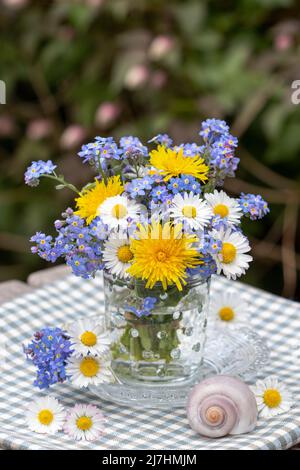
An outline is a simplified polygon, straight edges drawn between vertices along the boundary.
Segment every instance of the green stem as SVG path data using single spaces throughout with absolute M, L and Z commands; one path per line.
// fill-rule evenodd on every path
M 136 173 L 137 179 L 139 176 L 139 172 L 137 163 L 133 160 L 133 165 Z
M 164 359 L 168 363 L 172 361 L 171 351 L 179 346 L 179 341 L 177 331 L 179 327 L 179 323 L 173 319 L 173 315 L 166 316 L 157 316 L 157 318 L 138 319 L 134 319 L 127 318 L 127 324 L 122 336 L 119 341 L 128 350 L 127 354 L 132 357 L 137 361 L 142 360 L 151 361 L 156 360 L 152 357 L 148 359 L 143 354 L 151 352 L 160 359 Z M 114 359 L 124 358 L 124 353 L 119 353 L 119 349 L 118 344 L 115 344 L 112 351 Z M 138 331 L 138 336 L 132 337 L 131 332 L 132 328 Z
M 45 174 L 42 175 L 43 177 L 57 181 L 65 187 L 75 192 L 79 195 L 80 195 L 80 192 L 73 184 L 69 183 L 66 182 L 63 177 L 61 177 L 57 176 L 53 171 L 53 175 Z

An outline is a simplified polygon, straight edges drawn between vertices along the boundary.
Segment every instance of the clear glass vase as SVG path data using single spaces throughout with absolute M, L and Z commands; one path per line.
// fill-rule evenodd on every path
M 145 399 L 148 393 L 150 403 L 162 405 L 165 400 L 170 404 L 170 398 L 177 387 L 183 387 L 193 382 L 193 378 L 198 375 L 203 359 L 203 353 L 206 337 L 207 316 L 210 280 L 196 276 L 190 279 L 181 292 L 174 286 L 165 291 L 159 286 L 146 290 L 144 282 L 134 280 L 122 281 L 104 273 L 105 311 L 105 322 L 111 338 L 111 366 L 117 382 L 113 385 L 107 385 L 101 386 L 102 392 L 97 394 L 116 402 L 127 404 L 131 402 L 138 404 L 139 398 Z M 140 312 L 144 299 L 148 297 L 157 299 L 153 308 L 149 314 L 138 317 L 134 312 Z

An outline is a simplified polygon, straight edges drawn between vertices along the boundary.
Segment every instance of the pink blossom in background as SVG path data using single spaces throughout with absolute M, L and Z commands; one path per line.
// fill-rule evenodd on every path
M 141 87 L 148 81 L 149 75 L 149 70 L 147 66 L 143 65 L 133 65 L 127 72 L 124 79 L 124 83 L 125 87 L 126 87 L 133 90 Z
M 167 81 L 167 74 L 163 71 L 157 71 L 153 73 L 151 77 L 151 85 L 154 87 L 152 88 L 160 89 L 164 87 L 166 85 Z
M 103 128 L 108 127 L 116 121 L 120 114 L 121 110 L 119 105 L 112 102 L 103 102 L 98 108 L 96 111 L 95 118 L 95 124 Z
M 6 6 L 12 8 L 21 8 L 27 5 L 28 4 L 28 0 L 2 0 L 2 3 Z
M 60 144 L 63 149 L 72 149 L 76 147 L 82 143 L 86 136 L 86 131 L 83 127 L 83 126 L 77 124 L 73 124 L 73 125 L 68 126 L 62 134 L 60 140 Z
M 293 39 L 291 35 L 286 33 L 279 33 L 275 38 L 275 47 L 276 49 L 281 51 L 289 49 L 293 44 Z
M 163 58 L 168 55 L 170 51 L 174 48 L 174 41 L 171 37 L 162 35 L 160 35 L 153 39 L 152 43 L 150 45 L 148 53 L 149 53 L 149 57 L 154 60 L 158 60 Z
M 51 121 L 47 119 L 41 118 L 40 119 L 36 119 L 30 122 L 27 127 L 26 134 L 29 139 L 34 140 L 39 140 L 48 137 L 51 133 L 53 129 L 53 125 Z
M 15 132 L 16 128 L 14 120 L 9 116 L 7 115 L 1 115 L 0 118 L 0 137 L 10 137 Z

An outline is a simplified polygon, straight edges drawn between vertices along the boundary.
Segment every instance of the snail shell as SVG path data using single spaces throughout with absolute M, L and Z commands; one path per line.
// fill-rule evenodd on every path
M 204 380 L 195 386 L 192 390 L 189 396 L 187 406 L 187 415 L 191 428 L 203 436 L 210 437 L 221 437 L 230 434 L 241 434 L 249 432 L 255 428 L 257 421 L 257 407 L 254 395 L 249 386 L 239 379 L 230 376 L 218 375 Z

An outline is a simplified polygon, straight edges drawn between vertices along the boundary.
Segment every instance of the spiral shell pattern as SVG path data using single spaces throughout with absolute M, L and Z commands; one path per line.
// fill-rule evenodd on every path
M 187 407 L 187 414 L 190 425 L 195 431 L 204 436 L 209 437 L 221 437 L 230 434 L 240 434 L 249 432 L 255 428 L 257 420 L 257 407 L 255 398 L 249 387 L 239 379 L 233 377 L 220 375 L 206 379 L 194 387 L 189 396 Z

